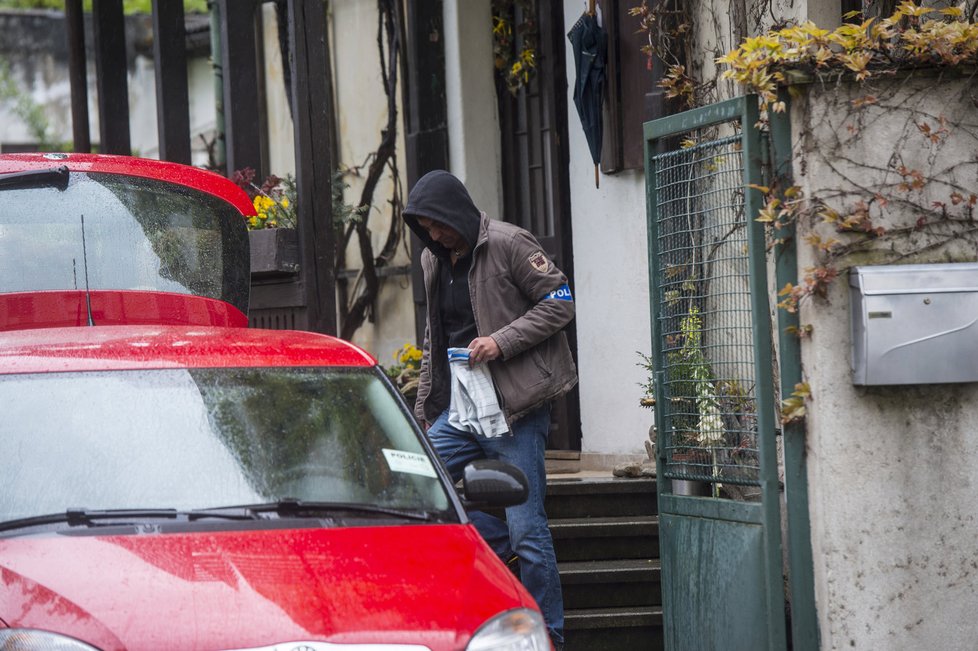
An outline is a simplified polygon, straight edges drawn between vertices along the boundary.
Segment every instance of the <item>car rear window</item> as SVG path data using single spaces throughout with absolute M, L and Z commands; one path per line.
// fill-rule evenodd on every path
M 225 301 L 247 314 L 249 291 L 249 249 L 244 219 L 234 207 L 213 195 L 159 180 L 110 174 L 72 172 L 65 190 L 43 185 L 4 189 L 0 196 L 0 293 L 53 290 L 146 290 L 198 295 Z

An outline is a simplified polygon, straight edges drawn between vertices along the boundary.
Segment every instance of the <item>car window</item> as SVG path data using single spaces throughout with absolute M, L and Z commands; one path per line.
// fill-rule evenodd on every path
M 290 499 L 352 503 L 429 511 L 448 511 L 451 503 L 418 436 L 386 384 L 370 369 L 302 368 L 229 368 L 32 374 L 0 376 L 0 403 L 6 405 L 0 424 L 0 476 L 4 477 L 0 500 L 0 521 L 58 512 L 71 508 L 102 509 L 151 508 L 199 509 Z
M 0 196 L 0 292 L 89 289 L 146 290 L 191 294 L 224 300 L 246 313 L 249 289 L 247 232 L 242 217 L 233 206 L 207 193 L 158 180 L 110 174 L 88 174 L 73 172 L 66 190 L 45 186 L 4 189 Z

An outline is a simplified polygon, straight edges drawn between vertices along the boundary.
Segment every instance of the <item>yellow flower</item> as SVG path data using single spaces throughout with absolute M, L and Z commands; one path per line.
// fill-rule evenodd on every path
M 422 351 L 411 343 L 405 343 L 403 347 L 394 354 L 395 358 L 400 365 L 418 368 L 422 359 Z
M 266 212 L 275 205 L 275 201 L 267 196 L 259 194 L 255 198 L 253 203 L 258 212 Z

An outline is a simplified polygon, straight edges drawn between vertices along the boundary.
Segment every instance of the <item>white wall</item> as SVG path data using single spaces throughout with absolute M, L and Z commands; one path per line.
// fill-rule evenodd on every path
M 501 194 L 501 176 L 499 170 L 501 151 L 497 104 L 494 81 L 491 5 L 490 0 L 446 0 L 443 5 L 445 41 L 447 118 L 449 138 L 450 171 L 463 181 L 477 207 L 493 218 L 500 218 Z
M 264 29 L 262 41 L 264 51 L 267 125 L 269 142 L 268 147 L 268 170 L 280 177 L 295 173 L 295 148 L 293 127 L 287 94 L 284 83 L 284 69 L 278 37 L 277 16 L 274 5 L 266 4 L 261 7 L 264 24 Z
M 644 443 L 653 420 L 653 412 L 638 405 L 643 393 L 638 385 L 646 380 L 637 352 L 651 353 L 645 188 L 643 171 L 631 171 L 600 178 L 600 189 L 595 189 L 593 164 L 573 101 L 573 84 L 576 77 L 572 53 L 568 43 L 566 60 L 568 85 L 570 178 L 576 304 L 582 428 L 582 451 L 596 455 L 639 455 L 645 459 Z M 570 27 L 581 15 L 584 2 L 565 2 L 565 26 Z

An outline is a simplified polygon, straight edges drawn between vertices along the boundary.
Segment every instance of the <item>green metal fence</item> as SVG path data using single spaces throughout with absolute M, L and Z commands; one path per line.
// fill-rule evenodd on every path
M 747 225 L 745 219 L 745 195 L 742 138 L 737 134 L 692 144 L 687 140 L 682 148 L 653 156 L 656 194 L 656 235 L 657 329 L 662 348 L 659 379 L 661 422 L 658 444 L 666 453 L 666 478 L 710 482 L 713 496 L 729 496 L 734 492 L 739 499 L 759 499 L 760 492 L 726 487 L 758 485 L 757 409 Z

